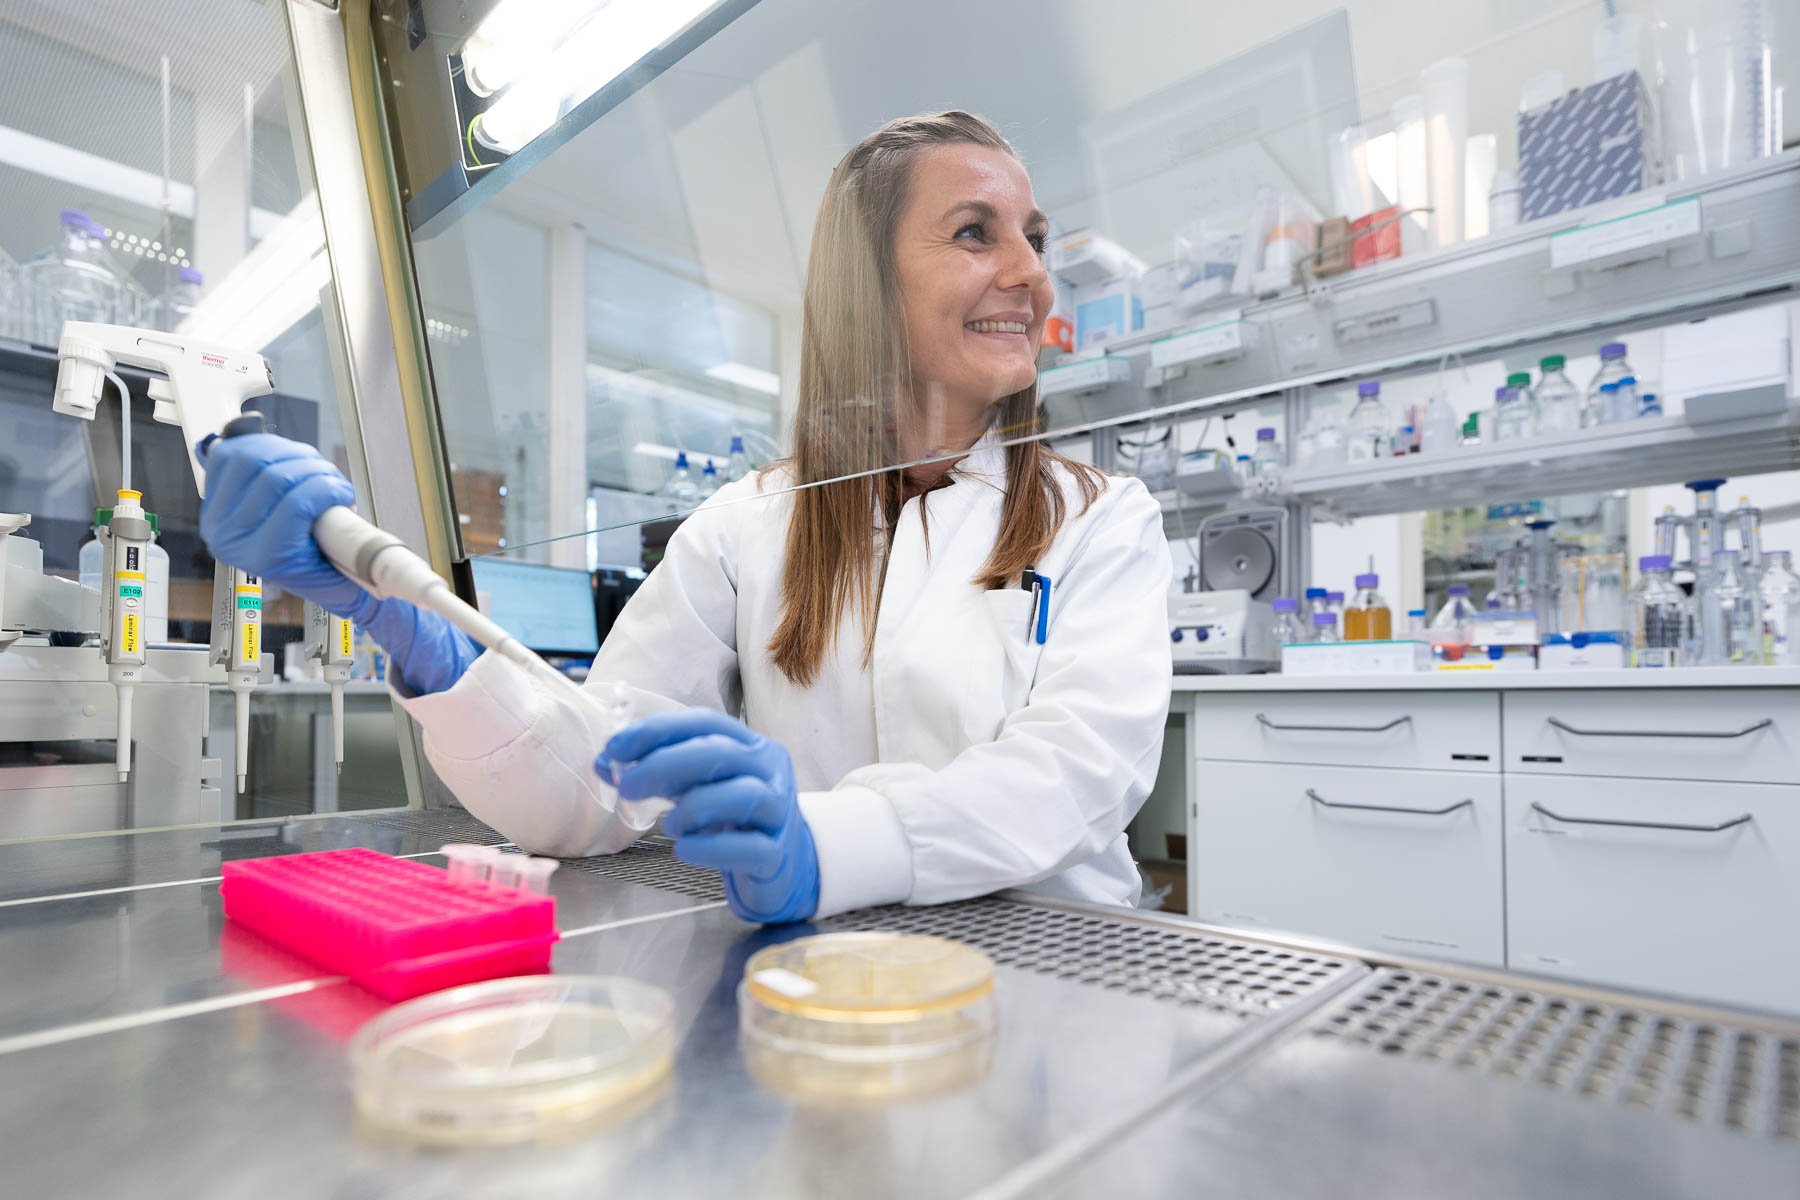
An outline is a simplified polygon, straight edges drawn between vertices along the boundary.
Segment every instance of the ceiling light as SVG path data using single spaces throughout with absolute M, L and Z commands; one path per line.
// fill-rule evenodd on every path
M 728 383 L 774 396 L 781 395 L 781 378 L 773 373 L 733 361 L 707 368 L 705 375 Z

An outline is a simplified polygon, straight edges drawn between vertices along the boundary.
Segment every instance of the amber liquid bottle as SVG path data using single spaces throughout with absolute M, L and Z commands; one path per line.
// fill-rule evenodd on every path
M 1377 590 L 1379 582 L 1378 576 L 1372 573 L 1356 576 L 1357 590 L 1345 612 L 1344 641 L 1392 640 L 1392 613 Z

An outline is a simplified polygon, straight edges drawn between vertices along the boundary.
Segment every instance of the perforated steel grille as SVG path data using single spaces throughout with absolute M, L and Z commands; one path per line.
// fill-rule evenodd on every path
M 848 914 L 819 923 L 823 929 L 884 929 L 949 937 L 980 948 L 999 964 L 1155 999 L 1243 1015 L 1269 1012 L 1291 1005 L 1358 964 L 1334 958 L 1011 901 L 991 898 L 926 908 L 889 907 Z
M 673 857 L 671 841 L 659 837 L 645 838 L 617 854 L 565 861 L 566 867 L 629 883 L 652 887 L 707 901 L 722 901 L 726 895 L 718 872 L 688 865 Z
M 501 835 L 485 824 L 464 811 L 453 809 L 363 813 L 353 814 L 354 818 L 384 827 L 400 829 L 418 835 L 426 841 L 441 838 L 443 842 L 462 841 L 494 845 L 504 841 Z
M 1313 1026 L 1315 1034 L 1493 1077 L 1517 1080 L 1593 1099 L 1667 1114 L 1736 1131 L 1800 1142 L 1800 1038 L 1782 1038 L 1717 1022 L 1703 1022 L 1528 990 L 1493 987 L 1397 970 L 1378 975 L 1351 1000 Z

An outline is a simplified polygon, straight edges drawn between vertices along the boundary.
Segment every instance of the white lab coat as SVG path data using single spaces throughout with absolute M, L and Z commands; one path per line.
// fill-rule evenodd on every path
M 864 669 L 861 619 L 847 617 L 813 687 L 797 688 L 772 664 L 765 649 L 777 623 L 791 499 L 779 470 L 728 485 L 680 526 L 662 560 L 626 607 L 593 664 L 588 682 L 622 681 L 640 691 L 640 712 L 674 703 L 729 711 L 787 748 L 820 859 L 820 916 L 886 903 L 932 904 L 1017 887 L 1073 899 L 1132 904 L 1140 882 L 1123 832 L 1155 782 L 1173 673 L 1165 613 L 1172 568 L 1158 505 L 1136 479 L 1113 478 L 1085 514 L 1075 482 L 1061 470 L 1069 515 L 1037 570 L 1053 579 L 1046 644 L 1029 635 L 1034 598 L 1016 587 L 987 591 L 970 583 L 995 544 L 1005 484 L 1003 450 L 984 441 L 954 469 L 952 485 L 907 502 L 894 528 L 871 666 Z M 426 753 L 438 773 L 470 811 L 528 851 L 567 857 L 616 852 L 638 836 L 611 813 L 613 795 L 591 767 L 604 736 L 577 709 L 512 664 L 488 652 L 447 692 L 399 700 L 423 727 Z M 928 505 L 929 546 L 919 513 Z

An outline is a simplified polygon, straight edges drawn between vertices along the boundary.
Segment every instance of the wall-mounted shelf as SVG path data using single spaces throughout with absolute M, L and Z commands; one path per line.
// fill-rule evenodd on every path
M 1474 502 L 1583 493 L 1716 476 L 1728 477 L 1789 469 L 1800 463 L 1800 419 L 1792 402 L 1784 411 L 1697 423 L 1681 416 L 1646 419 L 1514 443 L 1498 443 L 1367 463 L 1289 469 L 1283 488 L 1292 500 L 1330 506 L 1334 511 L 1352 517 L 1462 506 Z
M 1152 346 L 1221 321 L 1221 313 L 1200 313 L 1173 327 L 1151 330 L 1110 344 L 1106 357 L 1131 362 L 1131 379 L 1079 396 L 1046 396 L 1052 429 L 1158 412 L 1175 413 L 1227 406 L 1294 387 L 1434 367 L 1445 354 L 1500 354 L 1582 334 L 1612 334 L 1759 302 L 1800 285 L 1800 149 L 1735 169 L 1536 222 L 1449 249 L 1374 266 L 1242 305 L 1234 315 L 1259 331 L 1234 358 L 1164 369 L 1151 365 Z M 1635 226 L 1649 230 L 1624 252 L 1595 231 Z M 1685 219 L 1660 231 L 1649 228 L 1671 208 Z

